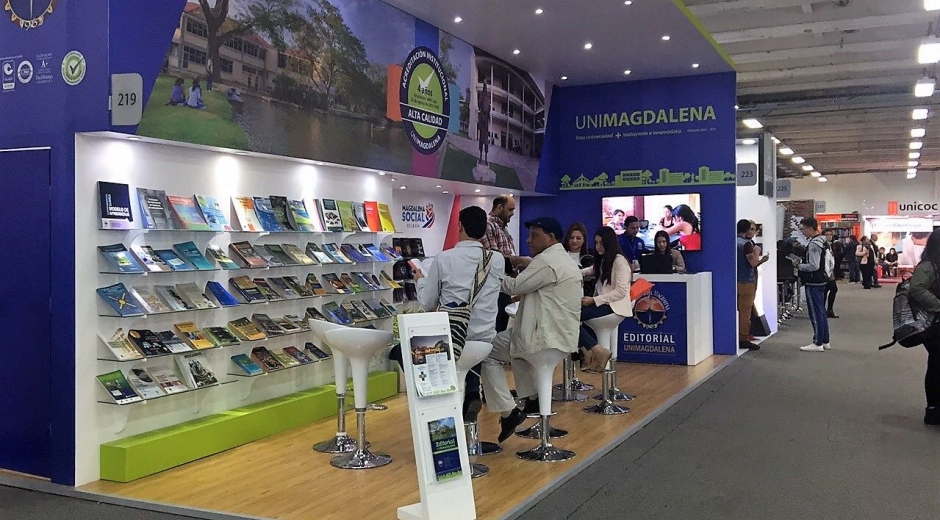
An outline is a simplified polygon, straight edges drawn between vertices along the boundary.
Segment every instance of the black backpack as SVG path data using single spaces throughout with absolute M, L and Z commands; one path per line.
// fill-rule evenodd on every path
M 880 351 L 897 344 L 907 348 L 915 347 L 924 343 L 928 336 L 928 331 L 934 324 L 937 318 L 934 314 L 917 308 L 910 299 L 909 294 L 911 283 L 909 278 L 898 285 L 893 302 L 893 342 L 879 347 Z
M 808 257 L 810 245 L 815 241 L 822 249 L 819 260 L 819 267 L 815 272 L 800 271 L 799 276 L 802 283 L 807 284 L 819 285 L 828 283 L 831 272 L 831 268 L 827 271 L 827 257 L 832 258 L 832 252 L 829 243 L 824 239 L 820 242 L 815 238 L 808 243 L 806 248 Z

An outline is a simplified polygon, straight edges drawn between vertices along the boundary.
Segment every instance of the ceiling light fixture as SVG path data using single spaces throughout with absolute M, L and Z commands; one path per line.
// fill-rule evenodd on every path
M 759 129 L 764 127 L 758 120 L 753 118 L 745 119 L 741 122 L 748 128 L 753 129 Z
M 914 88 L 914 93 L 915 97 L 922 98 L 933 96 L 936 88 L 936 80 L 927 76 L 917 81 Z
M 907 171 L 908 174 L 916 174 L 917 170 L 916 168 L 909 168 Z
M 814 167 L 812 165 L 806 164 L 802 166 L 803 171 L 807 171 L 807 172 L 815 170 L 814 169 Z
M 444 194 L 448 194 L 449 192 L 445 190 L 446 191 L 441 192 Z
M 482 190 L 478 188 L 473 191 L 476 193 L 480 193 Z
M 457 15 L 454 19 L 454 23 L 458 23 L 458 24 L 462 22 L 462 17 L 458 16 Z
M 778 150 L 778 151 L 781 155 L 785 155 L 787 156 L 792 155 L 794 154 L 794 150 L 788 147 L 783 147 Z
M 906 176 L 907 179 L 912 179 L 916 178 L 917 174 L 915 170 L 914 172 L 908 173 Z
M 908 167 L 913 168 L 918 166 L 919 165 L 918 161 L 914 160 L 908 162 Z
M 924 128 L 915 128 L 911 130 L 911 137 L 914 138 L 921 138 L 925 136 L 926 134 L 926 129 Z
M 924 0 L 924 6 L 925 10 L 929 11 L 940 10 L 940 0 Z
M 628 6 L 629 6 L 633 4 L 633 1 L 631 0 L 627 0 L 623 3 Z
M 130 136 L 126 139 L 134 141 L 140 141 L 141 139 L 140 137 L 136 136 Z
M 828 178 L 824 176 L 822 176 L 818 178 L 819 183 L 820 182 L 828 182 Z
M 809 174 L 813 177 L 817 178 L 821 177 L 822 174 L 820 172 L 816 171 L 813 171 Z
M 739 110 L 740 108 L 741 107 L 737 104 L 734 105 L 735 110 Z
M 802 164 L 806 162 L 807 161 L 803 158 L 799 156 L 796 156 L 791 159 L 794 164 Z
M 593 48 L 593 44 L 589 42 L 584 44 L 584 49 L 586 50 L 590 50 Z
M 920 108 L 912 110 L 912 120 L 924 120 L 928 118 L 929 113 L 927 108 Z
M 444 187 L 441 185 L 437 185 L 434 187 L 439 188 L 437 189 Z
M 401 185 L 399 189 L 402 189 L 403 190 L 407 188 L 407 187 L 403 185 L 402 187 Z
M 671 40 L 671 37 L 667 34 L 668 35 L 664 35 L 660 38 L 664 41 L 668 41 Z
M 518 49 L 514 49 L 513 51 L 513 55 L 518 55 L 522 52 Z
M 385 176 L 386 174 L 386 172 L 380 171 L 379 174 L 381 176 Z
M 935 64 L 940 62 L 940 39 L 936 36 L 931 36 L 921 42 L 918 51 L 918 63 L 923 64 Z
M 564 81 L 568 80 L 568 76 L 566 75 L 562 75 L 560 79 L 563 81 Z
M 757 141 L 754 139 L 743 139 L 742 142 L 743 145 L 752 145 L 756 144 Z
M 909 159 L 918 159 L 921 157 L 921 153 L 917 152 L 912 152 L 910 153 L 909 154 Z
M 543 14 L 544 10 L 542 8 L 538 8 L 535 10 L 535 14 L 538 15 L 539 15 Z
M 632 70 L 628 69 L 627 69 L 623 71 L 624 75 L 628 75 L 632 74 Z
M 700 64 L 698 63 L 693 63 L 692 66 L 692 68 L 696 69 L 700 67 Z
M 781 142 L 779 139 L 774 136 L 771 136 L 771 140 L 776 144 L 780 144 Z
M 923 148 L 923 142 L 914 141 L 916 142 L 910 142 L 909 148 L 912 150 L 919 150 Z

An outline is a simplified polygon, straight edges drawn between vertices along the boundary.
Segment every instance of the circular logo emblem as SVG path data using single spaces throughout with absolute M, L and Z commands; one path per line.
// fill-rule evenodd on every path
M 73 86 L 78 85 L 84 78 L 86 71 L 86 64 L 84 56 L 79 51 L 71 51 L 63 58 L 61 70 L 62 76 L 67 84 Z
M 33 76 L 33 66 L 30 61 L 24 60 L 19 65 L 17 69 L 17 76 L 20 82 L 24 84 L 28 83 L 32 80 Z
M 26 30 L 39 28 L 43 24 L 47 15 L 52 13 L 58 0 L 3 0 L 3 10 L 9 12 L 11 21 Z
M 2 72 L 4 76 L 12 76 L 14 73 L 14 69 L 13 62 L 7 61 L 9 62 L 4 62 L 2 66 Z
M 400 86 L 400 106 L 403 125 L 409 140 L 414 148 L 423 155 L 432 155 L 444 144 L 450 122 L 450 97 L 449 86 L 439 59 L 431 49 L 426 47 L 418 47 L 410 53 L 404 64 Z
M 666 321 L 669 304 L 662 295 L 655 291 L 643 296 L 637 300 L 634 306 L 634 318 L 641 327 L 648 329 L 654 329 Z

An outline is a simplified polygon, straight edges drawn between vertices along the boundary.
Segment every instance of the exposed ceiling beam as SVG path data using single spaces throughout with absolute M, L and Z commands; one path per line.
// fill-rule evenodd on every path
M 915 58 L 911 58 L 903 60 L 893 60 L 866 62 L 857 62 L 832 65 L 803 67 L 739 73 L 737 77 L 739 84 L 760 81 L 795 79 L 804 77 L 848 73 L 863 73 L 905 70 L 918 71 L 923 69 L 923 65 L 919 64 Z
M 813 0 L 723 0 L 725 1 L 694 5 L 688 7 L 696 16 L 703 17 L 735 11 L 749 12 L 770 10 L 774 9 L 796 7 L 801 7 L 807 4 L 813 3 Z M 820 0 L 814 0 L 818 3 Z
M 758 95 L 767 94 L 821 90 L 863 86 L 884 86 L 898 84 L 901 80 L 896 77 L 887 77 L 867 78 L 863 78 L 826 81 L 815 81 L 803 83 L 792 83 L 788 84 L 780 83 L 771 85 L 759 86 L 754 86 L 738 85 L 738 96 Z M 910 88 L 913 89 L 913 83 Z
M 927 26 L 933 17 L 922 10 L 918 12 L 841 19 L 836 20 L 773 26 L 734 31 L 720 32 L 713 34 L 714 39 L 720 44 L 791 37 L 804 37 L 810 34 L 819 34 L 886 27 L 892 27 L 923 23 L 926 37 Z
M 903 39 L 852 43 L 837 45 L 825 45 L 797 48 L 791 48 L 762 52 L 754 52 L 735 54 L 730 55 L 734 62 L 738 64 L 745 64 L 827 57 L 835 55 L 856 54 L 903 49 L 916 49 L 920 39 Z

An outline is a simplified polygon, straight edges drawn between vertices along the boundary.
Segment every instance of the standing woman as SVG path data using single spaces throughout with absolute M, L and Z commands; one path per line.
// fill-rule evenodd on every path
M 869 236 L 863 236 L 856 249 L 855 255 L 858 260 L 859 268 L 861 272 L 861 279 L 864 289 L 871 289 L 874 272 L 874 259 L 871 254 L 870 241 Z
M 920 262 L 913 272 L 909 294 L 910 299 L 921 309 L 940 316 L 940 266 L 940 230 L 934 230 L 929 237 Z M 925 389 L 927 404 L 923 423 L 930 425 L 940 425 L 940 327 L 934 325 L 926 332 L 927 338 L 924 343 L 928 353 L 927 369 L 925 377 Z
M 594 296 L 582 298 L 581 325 L 578 344 L 586 371 L 602 372 L 612 356 L 611 351 L 605 347 L 597 344 L 596 334 L 584 323 L 588 320 L 614 314 L 624 317 L 632 317 L 632 303 L 630 299 L 630 290 L 633 274 L 630 264 L 622 253 L 617 235 L 611 227 L 603 227 L 595 234 L 595 247 L 597 254 L 594 267 L 594 276 L 596 280 Z
M 674 273 L 684 274 L 686 271 L 684 260 L 681 254 L 678 250 L 672 249 L 669 239 L 669 235 L 664 231 L 660 230 L 654 236 L 654 242 L 655 248 L 653 254 L 664 255 L 668 255 L 672 257 L 672 265 Z

